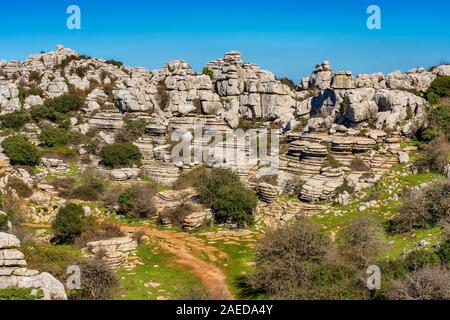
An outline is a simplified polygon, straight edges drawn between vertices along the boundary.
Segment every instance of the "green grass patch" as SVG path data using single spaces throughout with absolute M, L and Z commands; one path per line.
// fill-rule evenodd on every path
M 184 298 L 191 288 L 202 289 L 201 281 L 190 272 L 188 268 L 183 267 L 176 264 L 176 259 L 172 254 L 164 252 L 157 251 L 155 246 L 151 245 L 140 245 L 138 248 L 138 254 L 144 265 L 139 265 L 133 270 L 119 270 L 117 275 L 119 282 L 119 290 L 115 295 L 115 299 L 122 300 L 155 300 L 159 297 L 165 297 L 172 300 Z

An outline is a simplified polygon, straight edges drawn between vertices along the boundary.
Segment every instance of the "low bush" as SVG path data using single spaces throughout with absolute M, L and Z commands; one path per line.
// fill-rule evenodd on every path
M 450 239 L 448 236 L 439 246 L 437 252 L 436 252 L 440 259 L 442 263 L 443 264 L 448 266 L 446 267 L 450 267 Z
M 40 161 L 40 156 L 39 151 L 35 145 L 34 145 L 21 135 L 16 135 L 11 137 L 6 138 L 1 144 L 2 147 L 5 153 L 8 157 L 13 165 L 21 165 L 36 166 Z
M 450 135 L 450 106 L 448 105 L 438 105 L 431 110 L 428 116 L 428 120 L 431 127 L 437 132 L 441 132 L 444 136 L 449 137 Z
M 40 136 L 39 134 L 39 139 L 41 142 L 42 146 L 47 147 L 53 147 L 66 146 L 69 142 L 70 136 L 67 130 L 59 128 L 54 128 L 50 127 L 42 130 Z
M 27 122 L 29 122 L 30 118 L 27 112 L 21 110 L 11 113 L 5 114 L 1 116 L 0 117 L 1 128 L 7 129 L 11 129 L 16 131 L 20 131 Z
M 52 227 L 55 232 L 55 241 L 58 243 L 72 243 L 76 238 L 82 234 L 86 227 L 84 220 L 84 209 L 79 205 L 73 203 L 69 203 L 64 207 L 59 209 L 59 210 L 52 225 Z
M 450 76 L 445 76 L 441 77 L 438 77 L 431 83 L 427 93 L 428 100 L 433 104 L 439 101 L 439 98 L 450 96 Z
M 105 166 L 113 168 L 127 166 L 140 165 L 141 161 L 142 155 L 138 147 L 130 143 L 115 143 L 113 144 L 104 146 L 101 150 L 100 154 L 102 161 Z
M 89 168 L 81 173 L 79 177 L 78 181 L 74 180 L 67 190 L 61 192 L 61 196 L 70 199 L 76 199 L 86 201 L 95 201 L 99 200 L 102 194 L 105 190 L 107 186 L 106 178 L 99 172 L 93 168 Z
M 404 261 L 405 267 L 408 271 L 416 271 L 427 267 L 438 266 L 440 263 L 440 258 L 436 253 L 424 250 L 416 250 L 418 251 L 413 251 L 406 256 Z
M 61 114 L 68 114 L 72 112 L 79 111 L 82 107 L 83 103 L 80 97 L 76 95 L 65 94 L 59 97 L 49 99 L 44 102 L 44 106 L 48 108 L 51 111 Z
M 410 231 L 415 228 L 427 228 L 435 225 L 440 222 L 450 221 L 450 181 L 446 181 L 444 182 L 436 182 L 420 190 L 413 190 L 407 191 L 403 197 L 403 205 L 396 216 L 391 221 L 391 231 L 398 233 Z
M 106 63 L 120 68 L 121 67 L 123 66 L 123 63 L 120 61 L 112 59 L 110 59 L 106 61 Z
M 74 300 L 107 300 L 112 299 L 114 291 L 118 285 L 118 281 L 113 271 L 108 268 L 104 262 L 99 259 L 90 259 L 88 260 L 83 260 L 77 263 L 81 271 L 81 289 L 69 293 L 69 299 Z
M 404 279 L 394 281 L 393 285 L 388 294 L 388 298 L 395 300 L 446 300 L 450 299 L 450 271 L 446 269 L 438 267 L 429 267 L 408 273 Z
M 31 188 L 22 180 L 18 178 L 14 177 L 10 177 L 8 180 L 8 187 L 15 190 L 18 196 L 22 198 L 28 198 L 32 196 L 33 192 Z
M 420 172 L 434 172 L 444 174 L 446 166 L 449 162 L 450 150 L 450 143 L 446 139 L 442 138 L 429 143 L 422 145 L 420 149 L 420 154 L 416 161 L 415 160 L 415 165 Z
M 145 218 L 153 216 L 156 214 L 156 209 L 153 203 L 153 198 L 156 192 L 156 191 L 152 186 L 145 184 L 141 185 L 134 185 L 125 191 L 119 196 L 118 201 L 118 214 L 124 215 L 128 217 L 135 218 Z

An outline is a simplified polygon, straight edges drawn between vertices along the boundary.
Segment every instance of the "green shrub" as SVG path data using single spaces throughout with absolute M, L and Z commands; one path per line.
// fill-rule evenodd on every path
M 8 231 L 8 225 L 9 219 L 8 215 L 4 214 L 0 214 L 0 232 L 3 232 Z
M 0 301 L 10 301 L 17 300 L 22 301 L 33 300 L 37 300 L 41 299 L 44 295 L 42 290 L 40 289 L 38 290 L 30 288 L 25 288 L 9 287 L 11 288 L 0 289 Z
M 69 134 L 66 130 L 59 128 L 54 128 L 50 127 L 52 128 L 47 128 L 42 130 L 41 134 L 39 135 L 39 139 L 44 147 L 52 147 L 65 146 L 68 144 L 69 140 Z
M 1 127 L 7 129 L 12 129 L 16 131 L 20 131 L 23 127 L 29 120 L 29 116 L 25 111 L 21 110 L 11 113 L 10 113 L 0 116 Z
M 85 218 L 85 229 L 81 235 L 75 239 L 75 245 L 82 248 L 86 246 L 87 243 L 95 241 L 105 240 L 118 237 L 123 237 L 124 233 L 121 231 L 120 226 L 111 222 L 105 221 L 101 221 L 96 218 L 91 216 Z
M 53 223 L 52 227 L 55 232 L 56 241 L 60 243 L 70 243 L 74 241 L 76 237 L 80 236 L 85 229 L 84 218 L 84 211 L 82 206 L 73 203 L 69 203 L 64 207 L 59 210 Z
M 207 75 L 211 80 L 214 80 L 214 75 L 213 71 L 208 68 L 209 67 L 204 67 L 202 73 L 203 75 Z
M 437 131 L 442 132 L 445 136 L 450 136 L 450 106 L 446 105 L 439 105 L 434 108 L 433 108 L 428 116 L 428 119 L 431 126 Z
M 439 265 L 440 261 L 439 257 L 436 253 L 423 250 L 418 250 L 410 253 L 406 256 L 404 263 L 407 270 L 412 271 L 416 271 L 423 268 L 428 267 Z
M 448 265 L 450 264 L 450 239 L 446 239 L 440 246 L 438 250 L 437 249 L 437 254 L 441 260 L 442 263 Z
M 223 186 L 218 189 L 215 199 L 212 203 L 212 207 L 215 212 L 215 217 L 218 222 L 226 222 L 230 220 L 234 223 L 236 223 L 240 226 L 249 225 L 253 223 L 253 211 L 256 207 L 258 202 L 258 198 L 254 192 L 242 186 L 236 185 L 230 185 L 228 186 Z
M 16 135 L 11 137 L 6 138 L 1 144 L 2 147 L 5 153 L 8 157 L 13 165 L 23 165 L 36 166 L 40 161 L 40 156 L 38 148 L 21 135 Z
M 134 185 L 128 189 L 121 193 L 118 199 L 118 207 L 119 205 L 118 214 L 127 216 L 131 218 L 147 218 L 152 216 L 156 214 L 156 209 L 153 203 L 153 197 L 156 193 L 155 189 L 151 186 L 146 184 L 147 185 Z
M 370 169 L 365 162 L 361 159 L 356 158 L 351 161 L 350 167 L 352 170 L 353 171 L 359 172 L 370 171 Z
M 14 177 L 10 177 L 8 180 L 8 187 L 15 190 L 16 192 L 19 197 L 24 198 L 28 198 L 32 196 L 33 192 L 29 186 L 22 180 L 18 178 Z
M 67 114 L 71 112 L 78 111 L 82 108 L 83 103 L 80 97 L 76 95 L 66 94 L 55 98 L 49 99 L 44 102 L 44 106 L 50 110 L 57 113 L 62 114 Z
M 193 184 L 199 193 L 203 203 L 211 207 L 215 213 L 215 217 L 218 222 L 224 222 L 229 221 L 242 226 L 246 224 L 251 224 L 253 220 L 252 215 L 253 211 L 256 207 L 258 200 L 257 195 L 252 191 L 244 187 L 237 174 L 229 170 L 219 169 L 214 169 L 210 170 L 204 168 L 199 171 L 194 172 L 194 177 Z
M 140 165 L 141 161 L 142 155 L 138 147 L 130 143 L 113 143 L 115 144 L 108 145 L 102 148 L 100 152 L 100 156 L 105 166 L 113 168 L 117 167 L 126 166 Z
M 443 98 L 442 97 L 450 96 L 450 76 L 444 76 L 442 77 L 438 77 L 431 83 L 427 93 L 428 100 L 432 103 L 435 102 L 437 97 Z

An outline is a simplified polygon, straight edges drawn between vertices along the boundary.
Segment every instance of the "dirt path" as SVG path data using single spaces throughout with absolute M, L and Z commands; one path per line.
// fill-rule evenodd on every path
M 133 227 L 129 226 L 120 226 L 124 232 L 132 232 L 143 231 L 150 239 L 158 244 L 161 249 L 172 254 L 177 257 L 177 263 L 186 267 L 196 276 L 200 279 L 207 292 L 210 299 L 223 300 L 230 300 L 234 298 L 228 288 L 226 281 L 226 277 L 222 270 L 216 266 L 216 261 L 227 260 L 227 255 L 215 247 L 207 245 L 204 240 L 185 233 L 168 230 L 160 230 L 152 226 Z M 35 228 L 49 228 L 51 225 L 39 224 L 24 224 L 24 226 Z
M 177 263 L 189 268 L 192 273 L 200 279 L 207 292 L 210 299 L 230 300 L 234 298 L 229 290 L 226 281 L 226 277 L 222 270 L 217 267 L 215 262 L 228 258 L 226 254 L 215 247 L 209 246 L 203 240 L 188 234 L 167 230 L 160 230 L 152 226 L 136 227 L 122 226 L 122 231 L 131 232 L 142 231 L 152 240 L 158 243 L 161 249 L 170 253 L 177 257 Z

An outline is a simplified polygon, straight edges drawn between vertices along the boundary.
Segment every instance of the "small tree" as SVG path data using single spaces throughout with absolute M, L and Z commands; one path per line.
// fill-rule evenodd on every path
M 351 221 L 343 228 L 341 235 L 341 249 L 346 257 L 348 257 L 351 261 L 360 266 L 365 266 L 371 260 L 375 258 L 383 246 L 383 238 L 382 240 L 383 231 L 382 227 L 377 224 L 376 221 L 369 217 L 362 217 Z
M 34 145 L 21 135 L 14 135 L 16 136 L 9 137 L 4 140 L 1 145 L 5 153 L 8 157 L 13 165 L 23 165 L 36 166 L 40 161 L 40 156 L 39 151 L 35 145 Z
M 134 185 L 125 191 L 119 196 L 118 201 L 119 208 L 118 213 L 133 218 L 145 218 L 150 217 L 156 214 L 156 210 L 153 203 L 153 197 L 156 192 L 152 186 L 148 185 Z
M 84 212 L 83 207 L 77 204 L 69 203 L 64 207 L 59 210 L 53 223 L 52 227 L 55 232 L 56 240 L 63 243 L 72 243 L 76 237 L 81 235 L 85 228 L 84 221 Z
M 84 260 L 77 263 L 81 271 L 81 289 L 71 293 L 70 295 L 70 299 L 75 300 L 107 300 L 112 298 L 114 290 L 118 285 L 118 281 L 113 271 L 108 268 L 100 259 L 92 259 L 90 260 Z
M 141 161 L 142 155 L 138 147 L 130 143 L 115 143 L 110 145 L 106 145 L 100 152 L 100 155 L 105 166 L 113 168 L 116 167 L 127 166 L 140 165 Z

